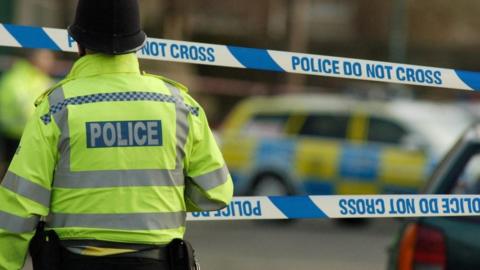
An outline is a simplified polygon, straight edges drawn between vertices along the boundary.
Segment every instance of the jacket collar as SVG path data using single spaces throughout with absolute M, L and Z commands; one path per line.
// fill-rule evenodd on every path
M 87 77 L 105 74 L 124 73 L 140 73 L 140 71 L 138 59 L 135 53 L 120 55 L 113 56 L 99 53 L 95 54 L 86 55 L 77 60 L 73 66 L 71 71 L 67 77 L 67 79 L 74 79 L 83 77 Z

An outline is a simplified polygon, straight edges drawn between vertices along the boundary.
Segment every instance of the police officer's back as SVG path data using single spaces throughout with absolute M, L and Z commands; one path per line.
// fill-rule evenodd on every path
M 35 115 L 27 125 L 18 150 L 0 188 L 0 269 L 19 269 L 23 263 L 28 246 L 40 217 L 47 217 L 47 230 L 53 229 L 61 240 L 61 269 L 168 269 L 168 253 L 165 246 L 176 238 L 184 238 L 186 211 L 222 209 L 232 197 L 232 182 L 224 161 L 208 126 L 204 111 L 188 94 L 185 87 L 168 79 L 141 73 L 135 51 L 143 46 L 146 37 L 139 27 L 138 4 L 136 0 L 79 0 L 76 21 L 68 30 L 79 44 L 82 57 L 75 64 L 67 78 L 39 98 Z

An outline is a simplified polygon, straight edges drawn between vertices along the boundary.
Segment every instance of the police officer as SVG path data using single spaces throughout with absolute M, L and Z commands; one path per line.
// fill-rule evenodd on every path
M 53 81 L 49 76 L 54 64 L 54 56 L 52 52 L 45 50 L 35 50 L 30 53 L 28 59 L 15 62 L 11 69 L 3 75 L 0 81 L 0 135 L 3 142 L 1 151 L 4 151 L 4 162 L 8 165 L 18 146 L 24 128 L 28 120 L 33 114 L 35 108 L 34 105 L 35 99 L 45 91 L 49 87 L 53 86 Z
M 141 73 L 135 52 L 144 45 L 146 37 L 140 27 L 138 0 L 79 0 L 76 17 L 68 32 L 78 43 L 81 56 L 65 79 L 38 99 L 35 113 L 27 125 L 16 154 L 0 187 L 0 269 L 16 270 L 22 268 L 30 241 L 40 218 L 47 217 L 46 229 L 55 231 L 61 241 L 61 269 L 169 269 L 165 246 L 176 238 L 184 238 L 186 211 L 213 210 L 226 206 L 231 199 L 233 188 L 231 178 L 207 122 L 204 111 L 187 93 L 186 87 L 166 78 Z

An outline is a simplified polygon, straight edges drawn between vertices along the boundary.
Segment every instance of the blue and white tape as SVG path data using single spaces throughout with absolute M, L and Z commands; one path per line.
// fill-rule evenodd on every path
M 150 38 L 144 48 L 138 53 L 140 58 L 218 66 L 303 74 L 311 75 L 374 81 L 412 85 L 468 90 L 480 90 L 480 73 L 468 71 L 393 63 L 337 57 L 241 47 L 189 42 Z M 4 24 L 0 24 L 0 46 L 31 48 L 39 48 L 69 52 L 77 51 L 74 40 L 68 35 L 66 30 Z
M 412 217 L 441 217 L 464 216 L 480 216 L 480 195 L 372 195 L 364 196 L 360 195 L 350 196 L 293 196 L 283 197 L 279 196 L 261 197 L 236 197 L 226 208 L 217 211 L 189 213 L 187 219 L 191 221 L 210 220 L 255 220 L 278 219 L 313 219 L 360 218 L 389 218 Z

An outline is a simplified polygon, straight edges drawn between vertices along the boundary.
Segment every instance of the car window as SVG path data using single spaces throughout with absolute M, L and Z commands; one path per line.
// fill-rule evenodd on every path
M 288 119 L 288 115 L 266 114 L 254 115 L 249 121 L 248 121 L 243 130 L 243 133 L 250 135 L 261 136 L 278 136 L 284 133 L 286 123 Z
M 426 184 L 421 191 L 421 193 L 426 194 L 435 194 L 437 193 L 444 194 L 451 188 L 444 189 L 443 186 L 452 186 L 448 183 L 443 183 L 451 180 L 444 181 L 446 178 L 455 178 L 455 172 L 455 170 L 450 169 L 453 167 L 460 167 L 460 172 L 463 167 L 462 160 L 464 159 L 468 161 L 469 156 L 470 157 L 469 153 L 464 151 L 465 146 L 462 140 L 458 140 L 455 144 L 442 159 L 438 163 L 434 168 L 434 169 Z M 463 151 L 462 158 L 458 158 L 458 153 Z M 449 177 L 450 174 L 454 176 L 454 177 Z M 456 165 L 457 162 L 460 165 Z M 449 173 L 448 175 L 447 171 L 451 172 Z
M 402 139 L 407 135 L 407 130 L 400 125 L 390 120 L 377 117 L 370 117 L 369 122 L 367 141 L 372 142 L 385 143 L 392 144 L 396 144 L 398 145 L 402 143 Z
M 345 139 L 347 136 L 347 130 L 348 124 L 350 117 L 347 115 L 339 115 L 326 114 L 322 115 L 311 115 L 307 117 L 303 126 L 299 134 L 306 136 L 312 136 L 332 138 L 339 139 Z
M 451 192 L 453 194 L 480 194 L 480 153 L 475 154 L 467 163 L 464 168 L 457 180 L 453 186 Z
M 480 194 L 480 148 L 477 147 L 473 153 L 469 154 L 470 158 L 466 162 L 462 162 L 463 166 L 460 171 L 453 175 L 455 180 L 449 188 L 447 194 L 454 194 L 458 195 L 463 194 Z M 453 217 L 452 219 L 464 220 L 472 222 L 479 223 L 480 221 L 480 217 L 476 216 L 470 217 Z

